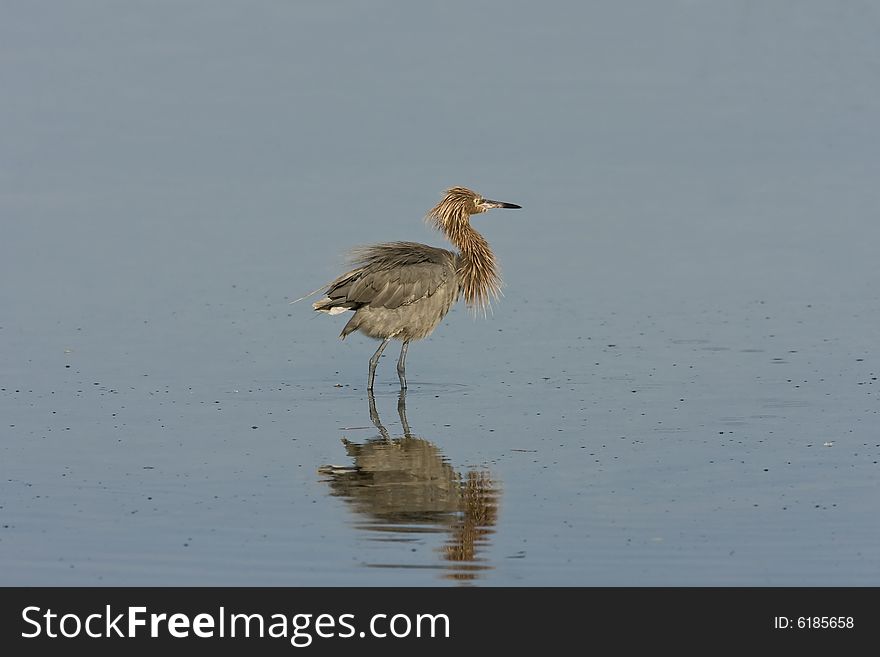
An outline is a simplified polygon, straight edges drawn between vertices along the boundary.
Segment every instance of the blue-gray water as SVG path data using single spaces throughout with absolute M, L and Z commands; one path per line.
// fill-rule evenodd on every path
M 880 8 L 869 2 L 638 2 L 256 3 L 224 2 L 5 2 L 0 23 L 0 418 L 0 584 L 627 585 L 880 585 L 880 361 L 880 221 L 880 122 Z M 359 336 L 337 341 L 344 318 L 314 317 L 308 302 L 287 304 L 340 273 L 346 249 L 359 243 L 400 239 L 444 243 L 420 219 L 452 184 L 525 206 L 474 218 L 502 261 L 506 293 L 485 321 L 457 307 L 430 339 L 410 347 L 406 409 L 412 435 L 402 439 L 393 346 L 380 364 L 376 404 L 388 438 L 371 423 L 364 383 L 375 343 Z

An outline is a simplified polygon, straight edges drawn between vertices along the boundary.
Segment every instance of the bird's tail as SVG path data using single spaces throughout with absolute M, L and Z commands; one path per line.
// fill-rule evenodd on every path
M 344 300 L 336 299 L 332 299 L 329 297 L 325 297 L 312 304 L 316 311 L 334 315 L 339 314 L 351 310 L 351 304 L 344 303 Z

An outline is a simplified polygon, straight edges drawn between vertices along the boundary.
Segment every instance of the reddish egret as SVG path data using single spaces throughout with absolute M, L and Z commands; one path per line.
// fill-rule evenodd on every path
M 353 268 L 330 283 L 323 298 L 313 304 L 315 310 L 333 315 L 350 310 L 355 312 L 341 332 L 341 339 L 357 330 L 382 342 L 370 360 L 368 390 L 372 390 L 379 358 L 391 339 L 401 340 L 402 344 L 397 370 L 401 388 L 406 389 L 405 362 L 409 341 L 425 338 L 432 332 L 461 294 L 471 308 L 485 311 L 491 299 L 497 297 L 501 283 L 494 256 L 486 239 L 470 225 L 470 216 L 495 208 L 521 208 L 515 204 L 489 200 L 464 187 L 452 187 L 426 217 L 460 252 L 454 252 L 414 242 L 392 242 L 361 247 L 351 252 Z

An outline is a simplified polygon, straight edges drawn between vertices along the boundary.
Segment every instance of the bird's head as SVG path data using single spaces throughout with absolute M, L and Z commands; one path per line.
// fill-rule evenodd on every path
M 468 219 L 472 215 L 479 214 L 494 208 L 503 208 L 518 209 L 522 207 L 515 204 L 487 199 L 470 189 L 463 187 L 452 187 L 447 190 L 444 198 L 428 213 L 428 217 L 438 228 L 443 229 L 449 227 L 451 223 Z

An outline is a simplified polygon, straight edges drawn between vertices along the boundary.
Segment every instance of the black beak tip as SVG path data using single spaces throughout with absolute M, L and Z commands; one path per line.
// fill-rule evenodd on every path
M 510 209 L 522 209 L 522 206 L 516 204 L 498 201 L 490 200 L 484 200 L 483 203 L 489 205 L 490 207 Z

